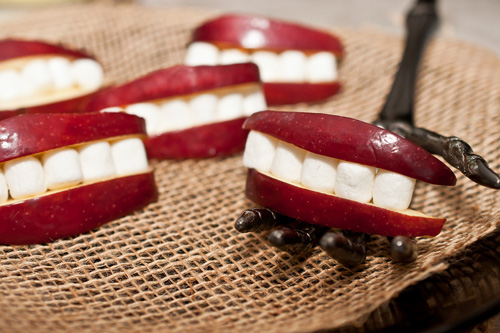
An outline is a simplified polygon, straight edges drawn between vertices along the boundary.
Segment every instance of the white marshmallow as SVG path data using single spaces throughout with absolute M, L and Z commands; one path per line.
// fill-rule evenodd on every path
M 129 105 L 124 109 L 126 113 L 138 116 L 144 118 L 146 125 L 146 130 L 148 135 L 155 135 L 160 133 L 158 124 L 160 120 L 160 108 L 156 105 L 152 103 L 137 103 Z
M 85 181 L 89 181 L 110 178 L 116 174 L 115 167 L 113 163 L 110 144 L 104 140 L 99 142 L 91 143 L 78 148 L 81 167 Z
M 9 192 L 5 178 L 4 174 L 3 173 L 1 169 L 0 171 L 0 204 L 8 200 Z
M 9 100 L 13 99 L 18 98 L 24 95 L 23 84 L 23 80 L 21 74 L 17 71 L 13 69 L 5 70 L 0 73 L 0 100 Z
M 218 48 L 214 45 L 209 43 L 203 42 L 193 42 L 188 46 L 187 51 L 185 58 L 185 64 L 189 66 L 210 65 L 216 65 L 218 60 L 219 54 Z
M 216 120 L 216 111 L 217 103 L 218 99 L 216 95 L 207 93 L 195 96 L 189 100 L 189 106 L 191 114 L 193 121 L 193 125 L 201 125 L 213 122 Z
M 164 103 L 161 105 L 159 126 L 158 130 L 162 133 L 175 130 L 179 130 L 188 128 L 193 126 L 193 122 L 188 104 L 182 100 L 174 100 Z
M 278 81 L 295 82 L 304 82 L 306 77 L 306 69 L 307 57 L 303 52 L 295 50 L 287 50 L 280 54 L 280 58 L 278 70 Z
M 306 81 L 313 82 L 331 82 L 337 80 L 337 68 L 335 56 L 331 53 L 327 52 L 318 52 L 308 57 L 306 65 Z
M 364 203 L 371 201 L 376 168 L 346 161 L 339 161 L 337 168 L 337 174 L 334 189 L 335 193 L 340 197 Z
M 221 51 L 219 56 L 219 60 L 218 63 L 223 65 L 241 63 L 245 63 L 250 61 L 250 56 L 246 53 L 238 49 L 227 49 Z
M 416 181 L 415 179 L 390 171 L 379 169 L 375 177 L 373 192 L 373 204 L 390 209 L 402 210 L 407 209 L 410 205 Z
M 22 68 L 21 74 L 25 82 L 32 87 L 34 93 L 42 91 L 46 91 L 53 88 L 53 84 L 52 77 L 50 73 L 49 68 L 47 61 L 41 59 L 37 59 L 31 61 Z
M 103 70 L 100 64 L 94 60 L 90 59 L 78 59 L 74 61 L 73 60 L 71 69 L 73 81 L 82 88 L 89 91 L 96 90 L 101 87 L 104 79 L 104 75 Z
M 148 171 L 148 162 L 146 153 L 143 142 L 138 138 L 129 138 L 123 140 L 117 141 L 111 144 L 111 149 L 113 161 L 116 169 L 116 174 L 119 176 L 123 176 Z
M 48 189 L 52 190 L 72 186 L 70 185 L 75 185 L 83 181 L 83 174 L 80 165 L 79 154 L 75 149 L 63 148 L 47 152 L 42 157 L 42 161 L 45 174 L 45 181 Z
M 300 183 L 301 178 L 302 166 L 304 159 L 306 151 L 291 144 L 281 141 L 277 145 L 275 156 L 271 166 L 271 172 L 277 177 L 285 181 L 291 182 Z
M 222 121 L 239 118 L 239 117 L 243 116 L 243 110 L 242 112 L 243 104 L 243 95 L 240 93 L 230 93 L 221 97 L 217 105 L 217 120 Z
M 269 172 L 275 155 L 278 142 L 277 138 L 255 131 L 250 131 L 247 139 L 243 157 L 243 165 L 248 168 L 252 168 L 264 172 Z
M 279 62 L 279 57 L 276 53 L 268 51 L 256 51 L 251 56 L 252 61 L 259 67 L 260 76 L 263 82 L 276 82 L 279 76 L 278 72 Z
M 301 178 L 301 182 L 304 186 L 313 190 L 333 193 L 335 183 L 338 160 L 333 158 L 309 152 L 307 152 L 303 164 Z
M 70 88 L 73 84 L 73 79 L 72 75 L 71 64 L 69 60 L 65 58 L 61 57 L 56 57 L 48 60 L 48 67 L 52 80 L 55 89 L 63 89 Z
M 267 105 L 265 97 L 262 91 L 262 90 L 259 89 L 246 95 L 243 100 L 243 113 L 245 116 L 249 116 L 256 112 L 261 111 L 263 111 L 267 109 Z
M 6 181 L 12 198 L 17 199 L 25 198 L 43 193 L 47 191 L 44 178 L 44 171 L 41 162 L 36 158 L 29 156 L 5 162 L 4 171 Z

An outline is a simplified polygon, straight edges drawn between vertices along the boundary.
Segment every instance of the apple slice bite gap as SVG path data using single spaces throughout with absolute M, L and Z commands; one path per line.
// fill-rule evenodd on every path
M 341 41 L 335 36 L 330 33 L 297 24 L 256 16 L 244 15 L 224 15 L 200 25 L 194 32 L 186 54 L 185 65 L 212 65 L 238 63 L 252 61 L 258 65 L 260 71 L 266 98 L 269 105 L 279 105 L 306 102 L 322 101 L 336 94 L 341 87 L 338 79 L 337 66 L 344 53 Z
M 431 153 L 440 155 L 451 165 L 478 184 L 496 189 L 500 189 L 500 178 L 481 156 L 475 154 L 467 143 L 455 137 L 446 137 L 413 125 L 414 92 L 418 65 L 428 37 L 437 22 L 437 15 L 434 1 L 418 1 L 407 17 L 407 35 L 405 51 L 388 98 L 374 125 L 347 118 L 324 114 L 277 112 L 268 111 L 255 114 L 245 122 L 244 127 L 251 130 L 244 153 L 244 165 L 249 167 L 246 189 L 247 198 L 264 208 L 246 209 L 236 221 L 235 227 L 239 232 L 262 231 L 277 228 L 269 234 L 269 241 L 281 249 L 294 253 L 302 253 L 317 243 L 331 256 L 346 267 L 362 264 L 366 256 L 366 243 L 370 234 L 387 235 L 391 243 L 391 255 L 394 262 L 412 262 L 416 257 L 415 236 L 436 236 L 442 228 L 446 218 L 432 217 L 408 209 L 416 179 L 434 184 L 452 186 L 456 180 L 454 173 Z M 331 227 L 344 230 L 342 232 L 332 231 Z
M 0 120 L 19 114 L 28 113 L 54 113 L 79 112 L 89 97 L 103 86 L 103 70 L 101 65 L 91 56 L 81 51 L 74 50 L 40 41 L 16 39 L 2 39 L 0 43 Z
M 145 136 L 144 120 L 134 115 L 107 113 L 87 113 L 83 114 L 27 114 L 11 117 L 0 122 L 0 244 L 27 244 L 44 243 L 86 232 L 141 208 L 156 200 L 157 192 L 153 171 L 149 165 L 142 140 Z
M 243 151 L 248 131 L 242 130 L 242 124 L 247 117 L 255 112 L 265 110 L 267 106 L 263 94 L 257 66 L 252 63 L 214 66 L 176 66 L 156 71 L 123 85 L 103 90 L 96 95 L 87 105 L 87 111 L 98 111 L 125 112 L 145 118 L 148 137 L 145 144 L 149 158 L 164 159 L 202 158 L 229 155 Z

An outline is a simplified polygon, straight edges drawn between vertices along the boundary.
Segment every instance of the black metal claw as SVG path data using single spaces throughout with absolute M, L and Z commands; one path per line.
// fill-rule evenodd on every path
M 333 231 L 329 231 L 323 235 L 320 241 L 321 248 L 330 256 L 343 265 L 349 267 L 354 267 L 363 263 L 366 258 L 366 243 L 369 238 L 368 234 L 350 231 L 343 231 L 342 233 Z
M 297 223 L 299 224 L 288 227 L 282 227 L 271 232 L 268 237 L 269 242 L 280 249 L 295 255 L 303 253 L 307 251 L 318 243 L 319 238 L 325 233 L 328 228 L 301 222 Z
M 408 263 L 412 262 L 416 259 L 417 255 L 417 250 L 415 240 L 409 237 L 403 236 L 397 236 L 392 238 L 388 238 L 390 242 L 390 248 L 391 256 L 394 262 L 404 263 Z
M 293 219 L 279 214 L 269 209 L 265 208 L 246 209 L 237 219 L 234 226 L 236 230 L 242 233 L 251 232 L 259 232 L 273 229 L 277 226 L 281 225 L 285 225 L 292 222 Z

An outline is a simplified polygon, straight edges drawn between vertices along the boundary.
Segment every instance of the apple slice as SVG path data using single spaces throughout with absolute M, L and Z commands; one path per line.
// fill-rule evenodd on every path
M 414 188 L 415 179 L 438 185 L 454 186 L 456 182 L 456 176 L 446 165 L 422 148 L 391 132 L 373 125 L 349 118 L 324 114 L 293 112 L 264 111 L 254 114 L 245 121 L 243 128 L 250 130 L 243 158 L 244 165 L 249 168 L 246 189 L 246 196 L 255 203 L 290 217 L 314 224 L 386 236 L 436 236 L 442 228 L 446 219 L 433 217 L 408 209 Z
M 304 102 L 321 101 L 336 94 L 340 87 L 337 77 L 337 64 L 344 54 L 343 46 L 337 37 L 329 33 L 301 25 L 262 17 L 246 15 L 225 15 L 202 24 L 194 31 L 192 39 L 187 51 L 185 61 L 186 65 L 210 65 L 234 63 L 251 61 L 257 64 L 261 73 L 266 98 L 269 105 L 277 105 Z
M 249 115 L 267 108 L 262 90 L 257 65 L 250 63 L 214 66 L 176 66 L 159 70 L 120 86 L 106 89 L 98 93 L 87 105 L 87 111 L 119 111 L 118 107 L 125 111 L 145 118 L 148 137 L 144 142 L 150 158 L 166 159 L 201 158 L 230 155 L 242 151 L 248 132 L 242 129 L 243 122 Z
M 78 112 L 94 92 L 101 88 L 103 81 L 103 68 L 96 60 L 86 53 L 39 41 L 12 39 L 0 40 L 0 120 L 11 116 L 24 113 L 71 112 Z
M 142 139 L 145 135 L 143 119 L 131 115 L 107 113 L 85 114 L 30 114 L 20 115 L 0 121 L 0 244 L 28 244 L 43 243 L 83 233 L 139 209 L 156 200 L 157 194 L 153 171 L 149 166 Z

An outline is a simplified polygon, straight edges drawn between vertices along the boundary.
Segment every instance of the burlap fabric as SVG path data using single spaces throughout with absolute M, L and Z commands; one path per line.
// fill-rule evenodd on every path
M 94 331 L 108 332 L 163 331 L 307 331 L 361 324 L 371 312 L 409 286 L 447 268 L 449 258 L 500 225 L 500 196 L 493 190 L 479 187 L 457 173 L 458 185 L 452 188 L 418 184 L 411 207 L 432 215 L 448 217 L 448 222 L 440 235 L 432 239 L 418 239 L 419 256 L 416 262 L 406 265 L 390 263 L 387 240 L 381 237 L 372 238 L 366 263 L 352 271 L 340 266 L 318 249 L 299 257 L 278 251 L 267 244 L 264 234 L 238 234 L 233 228 L 234 220 L 242 210 L 254 206 L 243 195 L 245 172 L 239 156 L 219 159 L 153 162 L 160 193 L 159 200 L 144 209 L 86 234 L 44 245 L 28 246 L 0 246 L 0 331 L 48 332 Z M 0 25 L 0 36 L 40 38 L 74 47 L 83 47 L 96 55 L 104 64 L 108 83 L 120 83 L 159 68 L 181 63 L 192 28 L 215 13 L 185 8 L 150 10 L 129 6 L 82 5 L 41 11 Z M 469 142 L 496 170 L 500 170 L 500 61 L 494 54 L 468 44 L 438 38 L 432 41 L 423 63 L 417 89 L 416 124 L 447 135 L 457 135 Z M 371 30 L 357 30 L 329 27 L 343 39 L 347 51 L 339 73 L 344 84 L 341 94 L 324 103 L 291 106 L 284 109 L 331 113 L 353 117 L 369 122 L 374 120 L 388 91 L 402 51 L 402 39 Z

